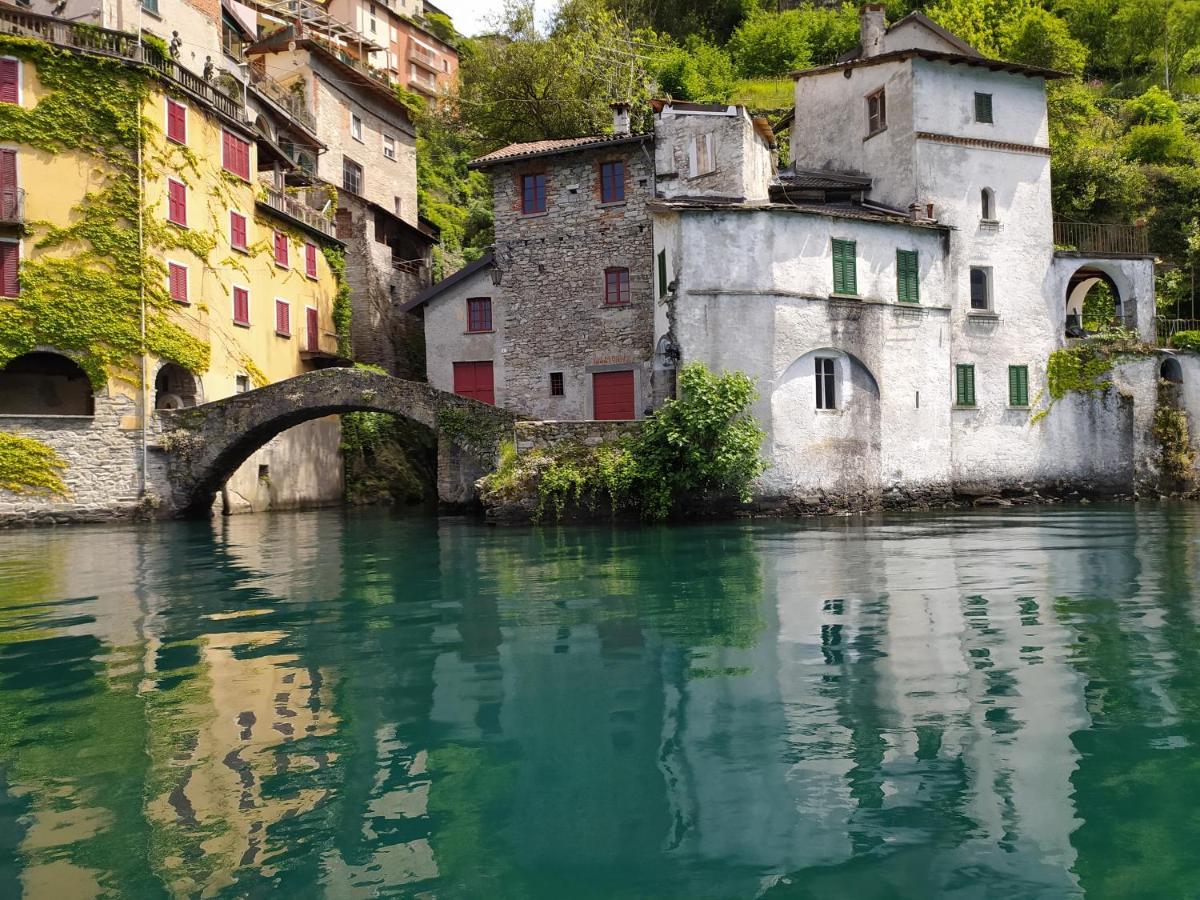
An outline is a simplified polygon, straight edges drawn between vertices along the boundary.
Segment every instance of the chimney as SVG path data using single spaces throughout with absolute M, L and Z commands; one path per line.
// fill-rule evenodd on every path
M 867 58 L 875 56 L 881 53 L 883 49 L 883 42 L 886 29 L 885 7 L 881 4 L 868 3 L 862 7 L 860 13 L 860 34 L 861 58 Z
M 613 129 L 614 135 L 618 136 L 629 135 L 631 132 L 630 115 L 630 103 L 618 101 L 609 105 L 613 111 Z

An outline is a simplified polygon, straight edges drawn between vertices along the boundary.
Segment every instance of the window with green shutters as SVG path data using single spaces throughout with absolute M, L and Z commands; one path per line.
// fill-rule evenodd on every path
M 1008 370 L 1009 386 L 1009 405 L 1015 407 L 1025 407 L 1029 405 L 1028 396 L 1028 365 L 1011 365 Z
M 975 92 L 975 118 L 977 122 L 984 123 L 993 123 L 992 94 Z
M 856 242 L 846 240 L 832 239 L 833 259 L 833 271 L 834 293 L 852 295 L 857 295 L 856 272 Z
M 973 364 L 957 364 L 956 369 L 956 406 L 971 407 L 975 406 L 975 373 Z
M 659 297 L 666 297 L 668 290 L 667 267 L 667 259 L 666 250 L 664 249 L 659 251 L 657 260 L 658 264 L 658 277 Z
M 919 303 L 919 290 L 918 257 L 917 251 L 903 250 L 897 250 L 897 295 L 900 302 L 911 303 Z

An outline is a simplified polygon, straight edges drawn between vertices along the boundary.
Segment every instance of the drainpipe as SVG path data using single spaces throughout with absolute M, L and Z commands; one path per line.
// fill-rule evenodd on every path
M 138 219 L 137 223 L 139 262 L 140 338 L 141 342 L 140 363 L 141 447 L 140 488 L 139 499 L 145 501 L 147 490 L 148 440 L 148 415 L 147 388 L 148 362 L 146 348 L 146 291 L 144 261 L 145 257 L 144 244 L 144 200 L 145 188 L 143 167 L 143 137 L 139 122 L 136 147 Z M 139 27 L 137 42 L 140 59 L 142 44 L 142 33 Z M 136 111 L 139 120 L 142 111 L 139 105 Z

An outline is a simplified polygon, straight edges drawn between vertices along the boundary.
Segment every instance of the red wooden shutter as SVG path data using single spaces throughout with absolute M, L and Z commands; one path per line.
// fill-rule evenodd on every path
M 274 256 L 276 264 L 283 267 L 287 267 L 289 254 L 288 239 L 286 234 L 276 231 L 274 234 Z
M 0 221 L 13 221 L 17 215 L 17 201 L 18 195 L 16 165 L 16 150 L 0 150 Z
M 181 303 L 188 303 L 187 269 L 183 265 L 174 262 L 168 263 L 169 277 L 169 290 L 171 299 Z
M 233 319 L 236 324 L 249 325 L 249 301 L 248 292 L 245 288 L 233 287 Z
M 311 243 L 305 243 L 305 261 L 306 275 L 311 278 L 317 278 L 318 273 L 317 266 L 317 247 Z
M 230 238 L 231 246 L 238 249 L 246 249 L 247 241 L 247 221 L 245 216 L 235 212 L 230 212 Z
M 318 310 L 309 306 L 306 310 L 306 349 L 310 351 L 315 352 L 319 350 L 319 319 Z
M 168 218 L 173 223 L 186 226 L 187 222 L 186 188 L 183 183 L 175 181 L 168 181 L 168 199 L 169 203 Z
M 290 336 L 290 304 L 284 301 L 276 300 L 276 332 L 281 335 Z
M 593 374 L 594 420 L 631 420 L 636 418 L 634 388 L 634 374 L 632 370 L 611 372 L 597 372 Z
M 167 138 L 181 144 L 186 144 L 186 109 L 183 104 L 168 98 L 166 102 L 167 108 Z
M 20 100 L 19 93 L 19 61 L 12 59 L 0 59 L 0 102 L 5 103 L 17 104 Z
M 15 297 L 19 295 L 19 279 L 18 275 L 19 255 L 19 244 L 15 242 L 0 242 L 0 296 L 9 297 Z
M 489 361 L 454 363 L 454 393 L 494 405 L 494 380 L 493 363 Z
M 223 131 L 223 166 L 227 171 L 249 181 L 249 143 L 233 134 L 227 131 Z

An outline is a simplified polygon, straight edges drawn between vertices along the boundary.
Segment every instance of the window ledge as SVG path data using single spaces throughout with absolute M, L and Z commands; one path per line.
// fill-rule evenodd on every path
M 596 203 L 596 208 L 610 208 L 627 206 L 628 200 L 618 200 L 616 201 L 600 202 Z
M 231 250 L 245 255 L 249 255 L 248 247 L 244 246 L 231 245 Z
M 631 308 L 634 304 L 631 302 L 626 302 L 624 303 L 604 303 L 600 304 L 599 308 L 604 309 L 626 309 Z
M 528 213 L 522 212 L 520 215 L 520 219 L 532 219 L 544 217 L 549 215 L 548 211 Z
M 830 300 L 846 300 L 861 301 L 863 297 L 857 294 L 850 294 L 833 292 L 828 295 Z
M 999 220 L 995 219 L 980 218 L 979 224 L 981 228 L 993 230 L 998 230 L 1001 224 Z
M 238 327 L 245 328 L 249 329 L 251 327 L 249 321 L 245 322 L 234 320 L 232 324 Z
M 1033 408 L 1029 405 L 1017 405 L 1009 404 L 1008 409 L 1016 411 L 1028 411 Z
M 966 405 L 954 404 L 952 406 L 952 410 L 957 411 L 972 411 L 970 412 L 978 411 L 978 405 Z
M 814 412 L 819 415 L 841 416 L 843 414 L 843 410 L 839 408 L 833 409 L 815 409 Z
M 878 135 L 887 131 L 887 126 L 885 125 L 880 128 L 867 134 L 863 139 L 864 143 L 869 140 Z
M 282 332 L 277 330 L 275 333 L 276 336 L 281 338 L 290 339 L 291 335 L 290 332 Z
M 465 335 L 475 335 L 494 334 L 496 329 L 492 329 L 480 330 L 467 330 L 462 333 Z
M 157 21 L 163 21 L 163 17 L 159 11 L 149 8 L 144 5 L 140 5 L 141 11 Z
M 969 310 L 966 315 L 970 318 L 989 320 L 1000 320 L 1000 314 L 990 310 Z

